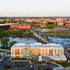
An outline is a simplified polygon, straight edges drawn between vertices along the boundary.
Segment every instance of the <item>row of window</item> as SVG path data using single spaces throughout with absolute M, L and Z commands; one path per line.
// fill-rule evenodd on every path
M 55 55 L 60 54 L 62 55 L 63 53 L 63 49 L 58 49 L 58 52 L 56 48 L 55 50 L 51 49 L 49 49 L 49 54 L 49 55 L 53 55 L 53 51 L 55 52 L 54 53 Z M 24 50 L 21 50 L 21 54 L 23 54 L 26 55 L 24 54 L 28 55 L 29 54 L 29 50 L 25 49 L 27 50 L 22 51 Z M 45 50 L 42 50 L 42 54 L 45 55 L 47 55 L 48 54 L 48 50 L 47 49 L 43 49 Z M 20 49 L 15 49 L 15 54 L 20 54 Z M 36 54 L 41 54 L 41 50 L 40 50 L 36 52 L 38 53 Z M 12 49 L 12 54 L 14 54 L 14 51 Z

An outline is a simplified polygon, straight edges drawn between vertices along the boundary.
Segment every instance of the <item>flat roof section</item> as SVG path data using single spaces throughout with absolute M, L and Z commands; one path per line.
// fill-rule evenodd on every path
M 15 44 L 11 47 L 14 48 L 18 48 L 25 47 L 27 45 L 24 43 L 19 43 Z
M 41 48 L 39 47 L 44 48 L 63 48 L 63 46 L 59 44 L 53 43 L 41 44 L 42 43 L 38 44 L 40 43 L 34 43 L 29 45 L 31 46 L 29 47 Z
M 59 44 L 52 43 L 44 44 L 38 43 L 28 44 L 22 43 L 19 43 L 15 44 L 11 47 L 13 48 L 17 48 L 26 47 L 39 48 L 62 48 L 63 50 L 63 46 Z

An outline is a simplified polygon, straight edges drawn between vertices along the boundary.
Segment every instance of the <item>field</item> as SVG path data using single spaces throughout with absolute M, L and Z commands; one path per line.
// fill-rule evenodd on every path
M 55 31 L 44 32 L 49 36 L 57 36 L 66 37 L 70 37 L 70 30 L 56 30 L 58 31 L 53 30 Z

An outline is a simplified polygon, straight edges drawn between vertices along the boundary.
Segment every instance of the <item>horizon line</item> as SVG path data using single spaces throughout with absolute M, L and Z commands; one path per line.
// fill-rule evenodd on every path
M 0 16 L 1 17 L 70 17 L 70 16 Z

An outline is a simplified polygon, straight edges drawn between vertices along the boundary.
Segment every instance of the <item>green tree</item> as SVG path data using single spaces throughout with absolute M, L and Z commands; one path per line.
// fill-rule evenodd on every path
M 48 29 L 52 29 L 56 28 L 57 25 L 55 24 L 46 24 L 46 25 Z
M 37 24 L 33 25 L 33 27 L 40 27 L 42 25 L 40 24 Z
M 8 47 L 9 42 L 9 38 L 1 38 L 1 42 L 2 46 L 3 49 L 7 49 Z
M 10 49 L 14 44 L 18 43 L 16 41 L 12 41 L 11 43 L 10 41 Z
M 28 61 L 30 59 L 32 61 L 36 61 L 37 55 L 33 54 L 31 50 L 27 48 L 24 48 L 24 51 L 27 50 L 29 51 L 29 55 L 26 55 L 27 52 L 25 52 L 24 59 L 25 57 Z

